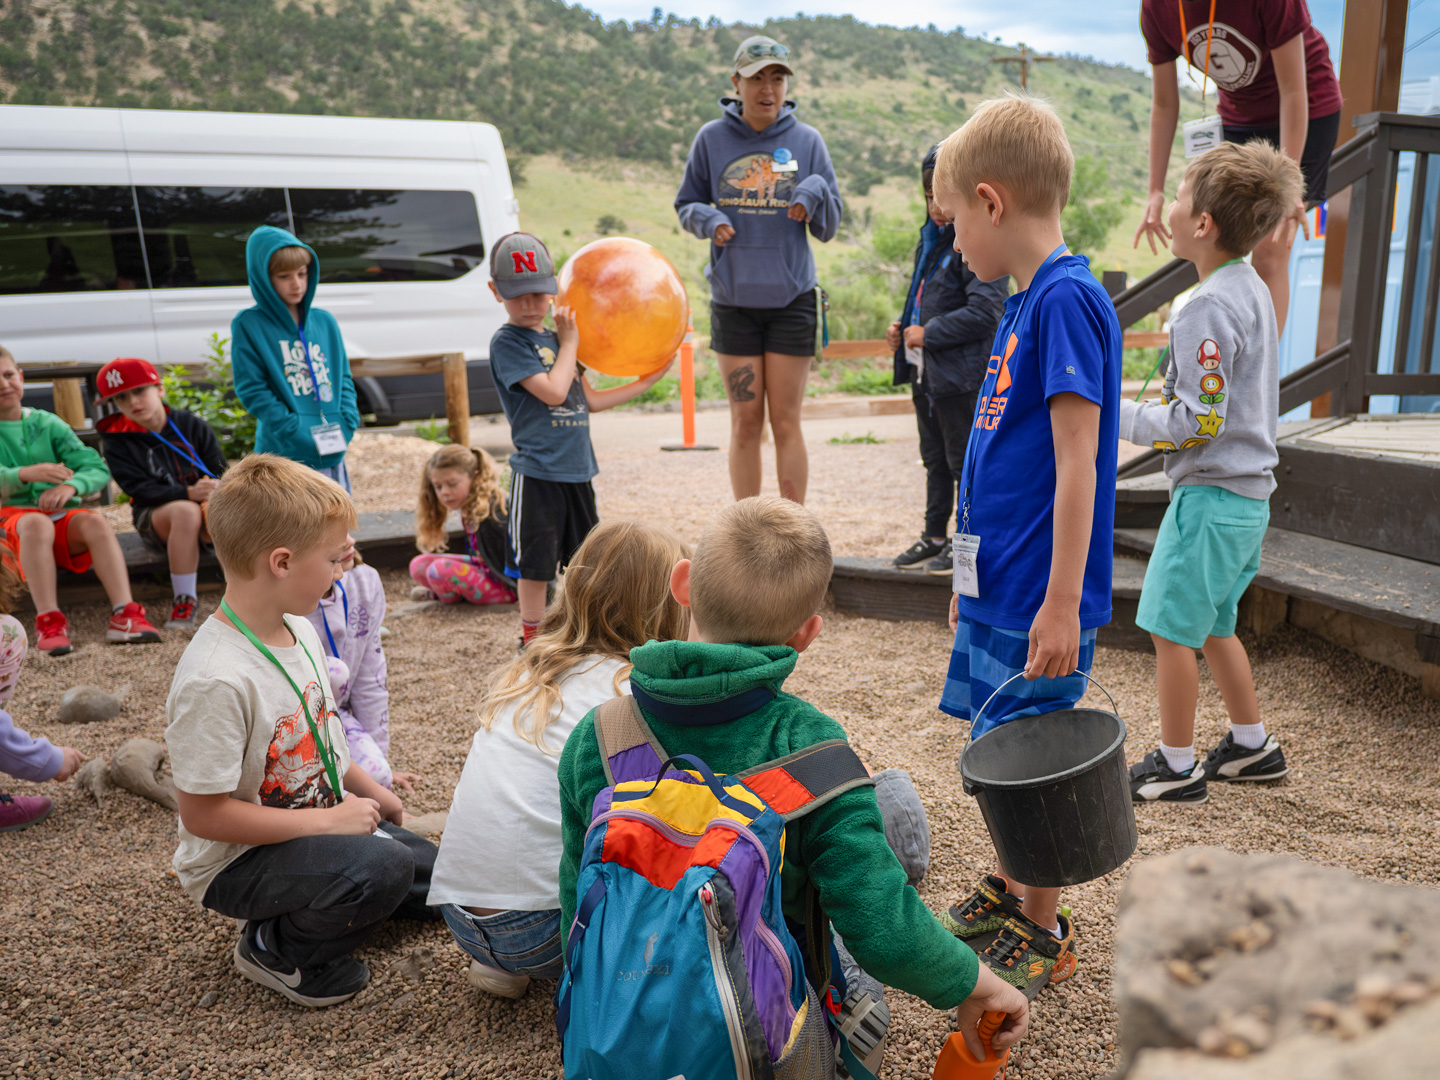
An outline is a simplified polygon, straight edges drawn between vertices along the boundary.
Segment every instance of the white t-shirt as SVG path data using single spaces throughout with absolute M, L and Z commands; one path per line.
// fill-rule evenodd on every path
M 243 634 L 216 618 L 209 618 L 197 630 L 175 670 L 166 704 L 168 725 L 165 737 L 177 789 L 195 795 L 226 793 L 254 804 L 286 808 L 327 807 L 336 803 L 300 701 L 289 681 Z M 329 720 L 324 727 L 341 782 L 350 762 L 346 740 L 336 709 L 316 631 L 304 617 L 284 617 L 298 644 L 270 649 L 304 693 L 316 724 L 321 724 L 321 709 Z M 181 825 L 173 864 L 180 882 L 193 899 L 201 903 L 211 881 L 222 869 L 253 845 L 212 841 L 193 836 Z
M 499 711 L 488 730 L 477 730 L 455 792 L 434 869 L 428 903 L 538 912 L 559 908 L 559 864 L 563 855 L 558 771 L 561 749 L 576 725 L 591 710 L 616 695 L 615 676 L 622 662 L 593 655 L 576 663 L 560 680 L 562 706 L 559 715 L 544 730 L 548 754 L 516 733 L 512 706 Z M 620 693 L 629 693 L 629 681 L 621 680 Z

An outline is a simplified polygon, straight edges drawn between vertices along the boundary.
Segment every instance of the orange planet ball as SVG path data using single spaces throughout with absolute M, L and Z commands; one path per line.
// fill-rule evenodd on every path
M 675 355 L 689 324 L 689 303 L 683 284 L 671 263 L 652 246 L 631 238 L 613 237 L 597 240 L 582 247 L 565 262 L 559 275 L 556 305 L 573 308 L 579 332 L 578 361 L 588 368 L 612 376 L 644 376 L 664 367 Z

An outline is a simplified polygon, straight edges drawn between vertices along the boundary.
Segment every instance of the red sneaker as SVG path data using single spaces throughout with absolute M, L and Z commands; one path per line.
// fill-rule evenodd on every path
M 27 796 L 14 796 L 0 791 L 0 832 L 22 830 L 43 820 L 53 810 L 53 802 L 49 797 Z
M 36 619 L 36 628 L 37 636 L 36 647 L 39 652 L 53 656 L 65 655 L 74 650 L 68 635 L 68 625 L 65 616 L 58 609 L 38 615 Z
M 118 612 L 112 614 L 106 632 L 107 640 L 112 643 L 124 643 L 128 644 L 158 642 L 162 639 L 160 634 L 147 620 L 144 607 L 137 602 L 131 601 Z

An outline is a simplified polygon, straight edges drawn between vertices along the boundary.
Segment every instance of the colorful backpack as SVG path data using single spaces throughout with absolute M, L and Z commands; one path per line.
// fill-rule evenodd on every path
M 666 755 L 631 696 L 598 707 L 594 725 L 609 785 L 595 799 L 577 881 L 578 908 L 567 940 L 557 1013 L 566 1080 L 818 1080 L 834 1076 L 836 1047 L 826 1021 L 838 1004 L 830 993 L 825 1007 L 805 976 L 805 956 L 786 926 L 780 903 L 785 824 L 845 792 L 874 782 L 845 740 L 826 741 L 734 776 L 717 777 L 698 757 Z M 812 888 L 806 930 L 809 955 L 821 986 L 830 984 L 830 931 Z

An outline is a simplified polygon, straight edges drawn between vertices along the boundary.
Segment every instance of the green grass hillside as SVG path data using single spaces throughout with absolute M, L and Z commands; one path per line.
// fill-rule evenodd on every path
M 847 208 L 840 235 L 830 245 L 815 245 L 821 278 L 832 296 L 832 337 L 877 337 L 899 310 L 921 211 L 917 171 L 926 148 L 966 120 L 975 103 L 1019 83 L 1014 65 L 991 63 L 1014 47 L 935 28 L 874 27 L 847 17 L 785 18 L 758 27 L 668 16 L 637 23 L 606 23 L 588 10 L 553 0 L 0 0 L 0 102 L 390 116 L 489 121 L 500 127 L 515 174 L 523 221 L 565 255 L 607 230 L 653 242 L 678 266 L 696 303 L 697 332 L 708 334 L 703 273 L 707 246 L 678 230 L 671 205 L 689 142 L 700 125 L 716 116 L 734 48 L 746 35 L 763 30 L 792 46 L 797 76 L 792 88 L 802 119 L 818 127 L 829 145 Z M 1144 183 L 1149 77 L 1124 67 L 1068 56 L 1031 70 L 1030 89 L 1056 103 L 1078 159 L 1065 236 L 1098 270 L 1124 268 L 1137 278 L 1166 260 L 1129 249 Z

